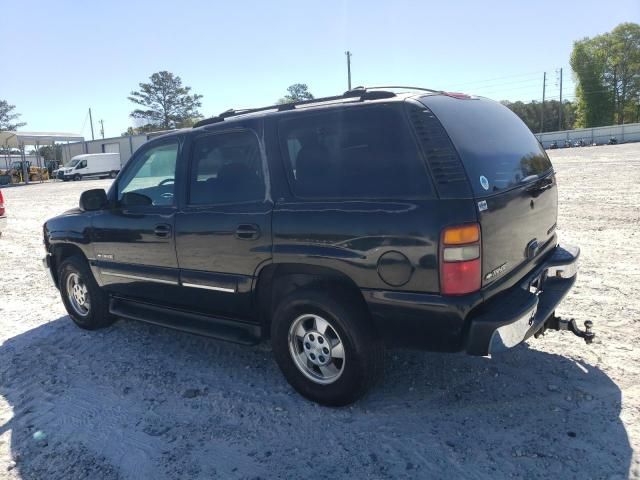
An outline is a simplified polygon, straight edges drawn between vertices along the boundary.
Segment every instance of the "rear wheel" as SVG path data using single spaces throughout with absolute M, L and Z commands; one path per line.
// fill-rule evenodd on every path
M 292 294 L 283 300 L 275 312 L 271 328 L 273 351 L 278 364 L 289 383 L 301 394 L 309 399 L 325 405 L 340 406 L 352 403 L 366 393 L 380 377 L 383 369 L 384 346 L 374 331 L 366 311 L 356 299 L 336 294 L 307 290 Z
M 58 273 L 60 291 L 64 305 L 70 317 L 80 328 L 91 330 L 102 328 L 111 325 L 115 319 L 108 311 L 108 296 L 97 284 L 84 258 L 80 256 L 72 256 L 62 262 Z

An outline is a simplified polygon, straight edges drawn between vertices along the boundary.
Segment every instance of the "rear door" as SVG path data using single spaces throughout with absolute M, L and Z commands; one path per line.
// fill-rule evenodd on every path
M 482 234 L 482 285 L 487 285 L 542 255 L 555 245 L 555 232 L 557 216 L 557 192 L 555 176 L 551 163 L 546 153 L 536 138 L 521 120 L 507 108 L 496 102 L 485 99 L 433 95 L 420 99 L 441 122 L 452 141 L 462 162 L 471 186 L 471 193 L 476 203 Z
M 202 132 L 192 138 L 189 150 L 188 190 L 176 218 L 176 247 L 182 288 L 180 298 L 182 305 L 191 309 L 224 317 L 252 319 L 251 291 L 255 273 L 260 265 L 271 260 L 271 214 L 273 206 L 267 186 L 268 175 L 256 125 L 250 124 L 229 130 Z

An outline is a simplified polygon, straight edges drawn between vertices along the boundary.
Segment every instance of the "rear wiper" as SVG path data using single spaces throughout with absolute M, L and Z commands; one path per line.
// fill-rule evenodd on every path
M 535 197 L 539 195 L 542 192 L 552 187 L 553 185 L 553 177 L 545 177 L 547 178 L 542 178 L 537 181 L 528 187 L 527 186 L 526 191 L 533 195 Z M 534 175 L 524 178 L 521 183 L 524 183 L 528 177 L 530 182 L 539 178 L 539 176 L 537 175 Z
M 532 175 L 527 176 L 520 180 L 520 183 L 528 183 L 538 179 L 540 175 L 534 174 Z

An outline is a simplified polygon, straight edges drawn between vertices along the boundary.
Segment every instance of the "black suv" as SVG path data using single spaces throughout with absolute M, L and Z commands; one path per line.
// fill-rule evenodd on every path
M 400 87 L 358 88 L 339 96 L 249 110 L 229 111 L 194 126 L 151 139 L 134 154 L 108 191 L 92 189 L 81 194 L 80 206 L 44 224 L 45 261 L 71 318 L 84 329 L 105 327 L 121 316 L 250 345 L 270 337 L 276 361 L 292 386 L 301 394 L 322 404 L 341 405 L 354 401 L 372 385 L 382 372 L 384 345 L 483 355 L 509 348 L 548 328 L 567 328 L 589 340 L 594 335 L 554 316 L 554 310 L 575 282 L 579 249 L 558 246 L 556 235 L 557 191 L 554 170 L 542 146 L 517 116 L 499 103 L 466 95 Z

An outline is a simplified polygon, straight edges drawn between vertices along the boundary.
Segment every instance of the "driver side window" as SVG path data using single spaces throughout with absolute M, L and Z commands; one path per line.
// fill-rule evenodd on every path
M 178 144 L 177 140 L 148 148 L 135 160 L 135 164 L 122 178 L 118 186 L 118 201 L 124 204 L 131 204 L 161 206 L 171 206 L 174 202 L 175 173 L 178 150 Z

